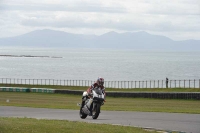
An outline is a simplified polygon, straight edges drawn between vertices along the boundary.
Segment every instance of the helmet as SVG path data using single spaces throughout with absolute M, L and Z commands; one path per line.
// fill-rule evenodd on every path
M 97 84 L 103 86 L 104 82 L 104 79 L 100 77 L 99 76 L 96 82 Z

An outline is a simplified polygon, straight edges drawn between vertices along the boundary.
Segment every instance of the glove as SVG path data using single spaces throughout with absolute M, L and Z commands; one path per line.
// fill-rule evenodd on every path
M 89 93 L 88 96 L 91 97 L 94 95 L 91 93 Z

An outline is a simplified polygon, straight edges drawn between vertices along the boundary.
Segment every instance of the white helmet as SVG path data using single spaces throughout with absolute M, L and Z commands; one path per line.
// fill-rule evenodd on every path
M 100 77 L 99 76 L 96 82 L 98 85 L 103 86 L 104 84 L 104 78 Z

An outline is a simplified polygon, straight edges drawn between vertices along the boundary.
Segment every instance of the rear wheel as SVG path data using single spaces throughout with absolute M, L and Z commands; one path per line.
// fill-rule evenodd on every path
M 93 111 L 92 113 L 92 117 L 93 119 L 97 119 L 99 115 L 100 111 L 100 104 L 98 104 L 100 103 L 96 104 L 96 106 Z

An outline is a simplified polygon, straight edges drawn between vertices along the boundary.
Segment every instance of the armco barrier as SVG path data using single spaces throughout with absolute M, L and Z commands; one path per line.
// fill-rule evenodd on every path
M 152 92 L 106 92 L 107 97 L 108 96 L 115 97 L 121 97 L 138 98 L 149 98 L 166 99 L 191 99 L 200 100 L 200 92 L 191 92 L 193 93 L 187 92 L 178 92 L 170 93 L 166 93 L 162 92 L 164 93 L 158 92 L 159 93 L 154 92 L 150 93 Z M 82 95 L 83 91 L 69 90 L 55 90 L 55 93 L 68 94 Z
M 130 92 L 106 92 L 107 97 L 108 96 L 115 97 L 122 97 L 139 98 L 150 98 L 167 99 L 191 99 L 200 100 L 200 92 L 173 92 L 169 93 L 165 92 Z M 83 91 L 73 90 L 59 90 L 55 89 L 41 88 L 26 88 L 8 87 L 0 87 L 0 91 L 9 92 L 28 92 L 45 93 L 54 93 L 67 94 L 82 95 Z
M 13 87 L 0 87 L 0 91 L 9 92 L 30 92 L 30 89 L 29 88 L 25 88 Z
M 30 88 L 30 92 L 34 92 L 43 93 L 55 93 L 55 89 L 41 88 Z
M 149 92 L 106 92 L 107 96 L 118 97 L 126 97 L 141 98 L 152 98 L 167 99 L 193 99 L 200 100 L 200 93 L 198 92 L 191 92 L 193 93 L 187 92 L 175 92 L 169 93 L 165 92 L 167 93 L 162 92 L 164 93 L 158 92 L 159 93 L 151 92 L 153 93 Z
M 83 93 L 83 91 L 73 90 L 57 90 L 56 88 L 55 93 L 68 94 L 82 95 Z

